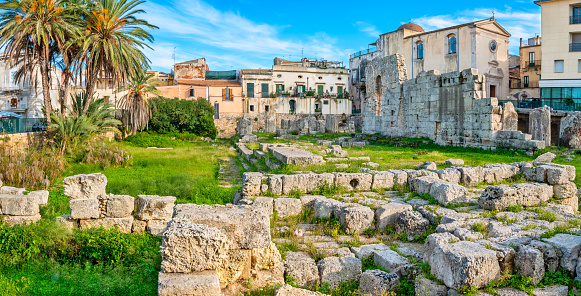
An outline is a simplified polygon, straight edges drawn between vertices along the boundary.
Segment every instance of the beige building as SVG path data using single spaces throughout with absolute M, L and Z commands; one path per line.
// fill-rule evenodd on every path
M 159 71 L 148 71 L 147 74 L 151 74 L 155 80 L 152 84 L 157 87 L 158 86 L 169 86 L 173 85 L 173 78 L 174 80 L 173 74 L 161 72 Z
M 511 98 L 520 101 L 517 106 L 527 107 L 527 105 L 531 105 L 532 99 L 540 99 L 540 93 L 539 82 L 541 78 L 541 38 L 537 36 L 524 41 L 521 37 L 519 50 L 520 62 L 518 69 L 518 83 L 511 83 Z
M 442 73 L 457 72 L 470 68 L 475 68 L 485 78 L 484 89 L 484 96 L 505 99 L 509 97 L 509 33 L 492 18 L 437 30 L 426 32 L 419 25 L 411 23 L 404 24 L 394 31 L 380 35 L 376 42 L 369 44 L 376 49 L 357 53 L 350 56 L 350 92 L 356 103 L 355 109 L 361 109 L 356 105 L 365 99 L 365 82 L 368 78 L 365 72 L 366 65 L 376 58 L 389 56 L 397 53 L 404 57 L 407 75 L 411 79 L 417 77 L 419 73 L 436 70 Z
M 542 63 L 542 74 L 540 82 L 541 96 L 543 103 L 555 109 L 567 110 L 578 109 L 575 104 L 581 103 L 581 3 L 577 0 L 540 0 L 534 2 L 541 7 L 541 30 L 543 38 L 541 59 Z

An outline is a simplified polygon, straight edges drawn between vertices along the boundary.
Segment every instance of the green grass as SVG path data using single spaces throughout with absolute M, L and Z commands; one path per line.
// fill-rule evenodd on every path
M 193 143 L 177 140 L 173 140 L 180 142 L 180 146 L 170 150 L 163 150 L 149 149 L 124 145 L 133 158 L 133 163 L 130 167 L 102 169 L 95 165 L 79 164 L 73 164 L 71 170 L 66 174 L 71 175 L 101 172 L 108 177 L 107 193 L 131 195 L 135 197 L 141 194 L 177 196 L 177 203 L 220 204 L 230 203 L 234 193 L 239 187 L 239 183 L 231 188 L 225 188 L 219 187 L 220 183 L 217 179 L 219 166 L 218 159 L 222 157 L 236 157 L 235 152 L 230 150 L 230 146 L 224 143 L 213 146 L 209 143 L 201 142 Z

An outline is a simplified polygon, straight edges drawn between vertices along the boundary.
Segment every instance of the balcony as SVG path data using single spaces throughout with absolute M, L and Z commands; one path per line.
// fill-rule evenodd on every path
M 577 16 L 570 16 L 570 24 L 581 24 L 581 16 L 579 15 L 575 15 Z
M 541 65 L 541 60 L 531 60 L 533 61 L 528 61 L 528 62 L 527 64 L 525 60 L 526 65 L 525 63 L 525 65 L 529 68 L 540 67 Z
M 569 51 L 572 52 L 581 52 L 581 43 L 570 43 L 570 46 Z
M 518 82 L 512 82 L 510 85 L 510 89 L 514 89 L 533 88 L 538 88 L 539 86 L 539 82 L 532 82 L 526 83 Z

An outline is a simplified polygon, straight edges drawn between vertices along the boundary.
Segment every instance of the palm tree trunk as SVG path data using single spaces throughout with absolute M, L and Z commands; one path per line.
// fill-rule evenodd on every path
M 99 73 L 95 73 L 92 71 L 87 70 L 87 80 L 86 91 L 87 97 L 85 101 L 85 104 L 83 108 L 83 114 L 86 114 L 88 110 L 93 97 L 95 85 L 97 78 L 97 74 Z
M 47 122 L 47 126 L 50 126 L 52 123 L 50 115 L 52 114 L 52 104 L 50 94 L 50 79 L 49 77 L 50 65 L 48 57 L 48 47 L 44 47 L 41 51 L 42 52 L 41 65 L 41 80 L 42 84 L 44 101 L 45 111 L 45 115 Z

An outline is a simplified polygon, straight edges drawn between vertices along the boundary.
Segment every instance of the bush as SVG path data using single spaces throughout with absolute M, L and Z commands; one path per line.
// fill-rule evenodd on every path
M 100 168 L 105 169 L 112 167 L 119 167 L 126 166 L 130 163 L 131 157 L 124 149 L 122 149 L 118 143 L 100 137 L 96 137 L 87 141 L 83 146 L 78 148 L 74 156 L 77 163 L 97 164 Z
M 170 136 L 166 135 L 162 135 L 153 133 L 139 133 L 139 134 L 132 136 L 127 137 L 125 140 L 131 146 L 147 148 L 148 147 L 169 148 L 181 146 L 184 144 L 181 140 L 173 140 Z
M 189 100 L 169 99 L 160 97 L 154 100 L 155 105 L 150 122 L 150 130 L 160 133 L 189 132 L 202 137 L 206 137 L 215 138 L 217 134 L 217 130 L 214 124 L 213 118 L 215 111 L 208 101 L 202 98 L 195 100 Z

